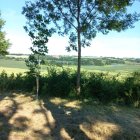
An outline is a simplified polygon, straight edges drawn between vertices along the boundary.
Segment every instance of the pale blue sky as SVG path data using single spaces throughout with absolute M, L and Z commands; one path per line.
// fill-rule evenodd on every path
M 125 57 L 140 57 L 140 21 L 134 24 L 136 28 L 130 29 L 129 29 L 120 33 L 115 32 L 111 32 L 107 35 L 97 34 L 97 36 L 91 43 L 91 47 L 85 48 L 82 49 L 82 55 L 85 56 L 104 56 Z M 6 31 L 7 35 L 6 35 L 9 39 L 12 44 L 11 48 L 9 50 L 10 53 L 30 53 L 29 48 L 31 46 L 31 42 L 30 39 L 25 31 L 24 32 L 23 25 L 24 27 L 26 21 L 25 17 L 21 14 L 22 8 L 25 4 L 25 0 L 0 0 L 0 9 L 2 16 L 2 17 L 6 22 L 6 24 L 4 30 Z M 50 40 L 48 44 L 49 48 L 49 54 L 58 55 L 68 55 L 66 54 L 73 55 L 77 55 L 77 53 L 73 52 L 68 53 L 65 51 L 65 47 L 67 43 L 67 39 L 61 37 L 55 36 L 53 36 Z M 140 3 L 136 2 L 136 3 L 131 10 L 140 12 Z

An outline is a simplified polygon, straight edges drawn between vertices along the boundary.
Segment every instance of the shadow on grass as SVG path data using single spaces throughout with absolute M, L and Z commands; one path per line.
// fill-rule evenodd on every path
M 0 94 L 0 140 L 100 140 L 98 139 L 107 140 L 116 140 L 120 139 L 126 140 L 130 139 L 139 140 L 140 138 L 140 109 L 131 109 L 114 106 L 107 106 L 91 104 L 84 103 L 80 101 L 79 102 L 75 101 L 65 100 L 59 99 L 59 102 L 55 100 L 49 99 L 45 97 L 37 101 L 33 98 L 35 97 L 30 94 L 15 94 L 13 93 L 9 94 Z
M 123 140 L 132 139 L 139 140 L 140 138 L 140 110 L 132 108 L 134 109 L 123 108 L 115 106 L 92 105 L 87 105 L 81 102 L 79 106 L 81 107 L 79 108 L 67 106 L 66 105 L 68 101 L 63 102 L 58 104 L 49 100 L 43 100 L 45 109 L 49 109 L 56 122 L 55 124 L 55 128 L 51 131 L 52 135 L 57 136 L 58 139 L 64 139 L 85 140 L 96 140 L 100 139 L 107 140 L 114 139 L 112 140 L 125 139 Z
M 18 139 L 18 136 L 17 138 L 13 136 L 11 138 L 11 133 L 18 132 L 23 132 L 27 130 L 28 128 L 28 124 L 24 122 L 28 122 L 29 120 L 28 118 L 24 116 L 24 114 L 19 115 L 21 116 L 14 117 L 17 113 L 18 111 L 22 109 L 20 106 L 20 105 L 15 99 L 16 96 L 15 93 L 0 93 L 0 140 L 11 140 Z

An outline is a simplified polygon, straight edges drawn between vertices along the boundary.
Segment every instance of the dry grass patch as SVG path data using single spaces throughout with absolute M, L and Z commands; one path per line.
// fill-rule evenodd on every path
M 106 106 L 90 104 L 88 105 L 79 101 L 73 100 L 75 101 L 58 98 L 55 98 L 35 100 L 35 96 L 29 93 L 0 93 L 0 140 L 112 140 L 117 139 L 117 140 L 121 139 L 126 140 L 140 140 L 140 110 L 138 109 L 114 106 Z
M 86 122 L 80 125 L 80 129 L 86 134 L 88 138 L 94 140 L 94 139 L 101 140 L 108 140 L 111 136 L 112 138 L 112 134 L 114 134 L 119 133 L 120 129 L 120 127 L 114 124 L 107 122 L 102 122 L 98 121 L 100 122 L 90 123 L 86 123 Z
M 26 139 L 33 140 L 40 140 L 48 136 L 49 138 L 51 129 L 48 124 L 53 122 L 52 121 L 51 119 L 46 120 L 47 115 L 49 119 L 50 115 L 50 113 L 48 116 L 48 111 L 44 109 L 40 101 L 38 101 L 34 100 L 34 97 L 29 96 L 22 94 L 18 93 L 20 94 L 13 93 L 10 97 L 3 98 L 0 102 L 0 116 L 2 116 L 1 121 L 0 119 L 1 125 L 1 129 L 0 136 L 1 134 L 1 139 L 6 140 L 17 140 L 15 139 L 22 140 Z
M 50 101 L 52 103 L 59 106 L 59 107 L 63 106 L 64 107 L 74 108 L 77 109 L 75 108 L 80 109 L 81 108 L 81 104 L 80 106 L 81 102 L 82 101 L 74 100 L 75 101 L 71 100 L 63 99 L 56 97 L 58 98 L 54 97 L 56 98 L 51 98 Z

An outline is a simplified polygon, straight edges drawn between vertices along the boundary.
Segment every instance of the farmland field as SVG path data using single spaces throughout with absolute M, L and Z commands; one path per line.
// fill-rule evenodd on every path
M 26 69 L 27 69 L 25 62 L 26 61 L 19 61 L 11 59 L 12 60 L 0 59 L 0 67 L 13 68 Z
M 89 70 L 105 71 L 118 72 L 127 72 L 140 71 L 140 65 L 134 65 L 130 64 L 132 65 L 126 64 L 115 64 L 117 65 L 113 65 L 99 66 L 83 66 L 84 69 Z
M 117 65 L 113 65 L 99 66 L 83 66 L 82 68 L 85 70 L 91 71 L 92 73 L 92 71 L 95 72 L 109 72 L 110 74 L 114 74 L 118 73 L 122 75 L 121 76 L 125 77 L 129 75 L 129 74 L 133 72 L 140 71 L 140 65 L 132 64 L 115 64 Z
M 86 66 L 82 66 L 82 70 L 97 72 L 107 72 L 120 73 L 125 74 L 136 71 L 140 71 L 140 64 L 117 64 L 115 65 L 96 66 L 92 65 Z M 27 67 L 26 66 L 25 61 L 19 61 L 11 59 L 12 60 L 7 59 L 9 60 L 4 59 L 0 59 L 0 73 L 3 70 L 7 71 L 9 73 L 16 72 L 14 73 L 23 72 L 27 71 Z M 76 66 L 72 65 L 67 65 L 69 66 L 65 66 L 63 67 L 67 67 L 71 68 L 76 69 Z M 44 64 L 42 67 L 42 71 L 46 71 L 46 67 Z

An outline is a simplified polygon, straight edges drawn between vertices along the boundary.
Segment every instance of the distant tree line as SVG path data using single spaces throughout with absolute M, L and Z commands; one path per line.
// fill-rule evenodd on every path
M 123 58 L 107 57 L 83 57 L 81 60 L 81 64 L 85 66 L 91 65 L 100 66 L 108 65 L 123 64 L 140 64 L 140 58 Z M 46 55 L 48 56 L 44 56 L 43 61 L 44 59 L 44 64 L 48 65 L 46 64 L 49 64 L 47 63 L 59 66 L 68 65 L 77 65 L 77 57 L 73 56 L 58 56 Z M 22 54 L 18 55 L 14 54 L 15 55 L 11 55 L 7 57 L 8 56 L 4 57 L 6 56 L 1 56 L 0 59 L 12 59 L 18 61 L 24 61 L 27 59 L 21 56 L 23 56 Z M 19 57 L 16 57 L 17 56 Z
M 90 65 L 101 66 L 108 65 L 119 64 L 134 63 L 140 63 L 140 58 L 136 58 L 130 59 L 132 58 L 126 58 L 128 59 L 123 58 L 107 57 L 83 57 L 81 60 L 81 65 L 85 65 L 83 66 Z M 44 61 L 55 65 L 77 65 L 77 57 L 73 56 L 62 56 L 58 57 L 54 56 L 46 56 L 44 60 L 46 60 Z

